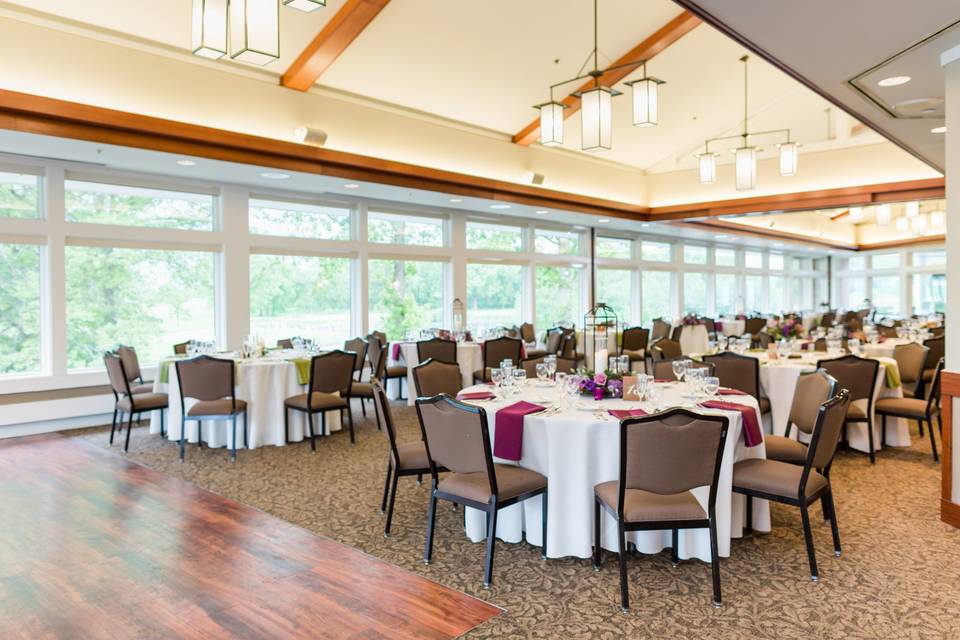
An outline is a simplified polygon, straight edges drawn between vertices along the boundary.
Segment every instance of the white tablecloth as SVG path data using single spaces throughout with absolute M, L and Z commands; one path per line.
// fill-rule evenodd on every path
M 745 330 L 745 321 L 732 318 L 722 318 L 718 321 L 722 323 L 722 334 L 728 336 L 742 336 Z
M 709 336 L 705 325 L 699 324 L 697 325 L 687 325 L 682 328 L 679 342 L 680 342 L 682 353 L 686 355 L 706 352 L 709 348 Z
M 635 408 L 639 403 L 617 400 L 585 401 L 604 410 L 600 417 L 592 411 L 571 410 L 546 416 L 535 414 L 525 417 L 520 465 L 547 476 L 549 489 L 548 528 L 548 556 L 589 558 L 592 549 L 594 490 L 596 484 L 617 479 L 619 471 L 619 422 L 604 412 L 609 408 Z M 737 412 L 723 412 L 731 418 L 719 479 L 717 499 L 717 536 L 720 556 L 729 557 L 731 537 L 741 537 L 745 516 L 745 497 L 732 494 L 732 466 L 735 461 L 766 456 L 764 446 L 746 447 L 741 436 L 741 415 Z M 541 497 L 536 497 L 499 511 L 496 537 L 515 544 L 525 537 L 533 545 L 541 546 Z M 554 400 L 557 394 L 553 387 L 543 388 L 531 380 L 520 396 L 480 403 L 486 411 L 491 438 L 495 438 L 497 410 L 522 398 L 532 402 Z M 708 530 L 680 530 L 679 551 L 681 558 L 695 557 L 709 562 L 710 550 Z M 669 531 L 629 532 L 628 538 L 642 553 L 656 553 L 672 544 Z M 475 543 L 485 539 L 485 517 L 482 511 L 467 508 L 465 512 L 467 536 Z M 602 523 L 602 547 L 609 550 L 617 550 L 617 529 L 613 517 L 604 512 Z M 754 500 L 753 525 L 757 531 L 770 530 L 769 507 L 765 500 Z M 663 401 L 670 404 L 682 402 L 683 384 L 664 385 Z M 694 489 L 696 496 L 705 507 L 709 488 Z M 739 398 L 735 401 L 756 404 L 751 398 Z M 489 391 L 489 387 L 478 387 L 473 390 Z M 496 458 L 495 462 L 512 463 Z
M 474 385 L 473 373 L 483 368 L 483 354 L 480 344 L 476 342 L 458 342 L 457 347 L 457 362 L 460 369 L 463 387 Z M 399 342 L 401 359 L 394 361 L 392 355 L 394 351 L 392 343 L 390 347 L 390 358 L 391 364 L 405 364 L 408 369 L 406 384 L 408 405 L 414 406 L 416 397 L 415 386 L 412 369 L 420 363 L 416 342 Z M 391 397 L 396 397 L 391 393 Z
M 896 347 L 910 342 L 908 339 L 890 338 L 881 343 L 865 343 L 861 345 L 865 356 L 870 357 L 880 357 L 893 358 Z
M 286 443 L 284 431 L 284 402 L 286 398 L 306 392 L 306 386 L 299 384 L 295 365 L 289 361 L 264 359 L 252 361 L 238 361 L 236 368 L 236 397 L 247 402 L 248 449 L 269 445 L 282 446 Z M 176 366 L 172 362 L 169 366 L 169 384 L 160 382 L 159 375 L 153 386 L 156 392 L 168 393 L 170 406 L 165 421 L 168 439 L 179 442 L 181 422 L 181 401 Z M 232 447 L 231 433 L 232 429 L 230 420 L 211 421 L 205 420 L 202 426 L 202 440 L 210 447 Z M 308 435 L 305 412 L 290 410 L 289 439 L 296 442 L 301 441 Z M 325 414 L 328 433 L 342 429 L 339 411 L 332 411 Z M 186 424 L 186 440 L 192 443 L 197 443 L 198 421 L 189 420 Z M 150 433 L 160 433 L 159 412 L 153 412 L 150 425 Z M 243 446 L 242 416 L 237 417 L 237 449 Z M 189 409 L 195 401 L 187 398 L 185 407 Z M 318 413 L 315 433 L 320 436 Z

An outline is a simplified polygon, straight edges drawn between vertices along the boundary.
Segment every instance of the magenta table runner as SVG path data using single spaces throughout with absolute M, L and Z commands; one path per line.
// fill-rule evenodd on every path
M 490 392 L 468 392 L 466 393 L 461 393 L 457 395 L 457 400 L 486 400 L 493 399 L 497 396 Z
M 750 395 L 738 389 L 727 388 L 722 388 L 718 390 L 718 395 Z
M 621 421 L 630 417 L 640 417 L 648 415 L 648 413 L 642 409 L 618 410 L 614 409 L 607 412 L 611 415 Z
M 714 400 L 702 403 L 702 406 L 720 410 L 733 411 L 739 411 L 742 417 L 744 440 L 746 446 L 750 447 L 760 445 L 763 441 L 762 431 L 759 424 L 756 411 L 753 407 L 725 401 Z
M 516 461 L 520 460 L 522 456 L 522 445 L 524 416 L 542 411 L 546 408 L 523 400 L 498 410 L 496 414 L 496 427 L 494 441 L 494 456 L 501 458 Z

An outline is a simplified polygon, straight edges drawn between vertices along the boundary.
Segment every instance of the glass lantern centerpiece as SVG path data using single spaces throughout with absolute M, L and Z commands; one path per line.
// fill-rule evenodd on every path
M 455 298 L 452 303 L 452 313 L 453 329 L 454 333 L 459 333 L 465 331 L 466 321 L 466 311 L 464 303 L 459 298 Z
M 619 325 L 618 318 L 613 308 L 602 302 L 598 302 L 584 317 L 584 365 L 589 371 L 602 372 L 606 369 L 610 354 L 616 355 L 617 351 L 616 347 L 617 333 Z

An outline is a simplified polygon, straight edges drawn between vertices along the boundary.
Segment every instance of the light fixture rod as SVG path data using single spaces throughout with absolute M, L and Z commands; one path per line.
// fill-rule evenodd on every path
M 745 136 L 752 137 L 785 133 L 787 138 L 786 142 L 790 142 L 791 130 L 787 128 L 780 129 L 755 132 L 750 132 L 743 134 L 736 134 L 728 136 L 718 137 L 708 139 L 705 143 L 707 145 L 712 142 L 741 138 Z
M 746 146 L 747 137 L 749 137 L 747 125 L 748 121 L 748 66 L 747 62 L 750 56 L 745 55 L 740 59 L 743 63 L 744 71 L 744 107 L 743 130 L 744 146 Z

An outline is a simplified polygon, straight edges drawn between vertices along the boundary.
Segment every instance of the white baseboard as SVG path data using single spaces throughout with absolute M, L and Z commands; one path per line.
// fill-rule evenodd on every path
M 44 401 L 0 406 L 0 438 L 17 437 L 110 424 L 114 400 L 111 394 Z

